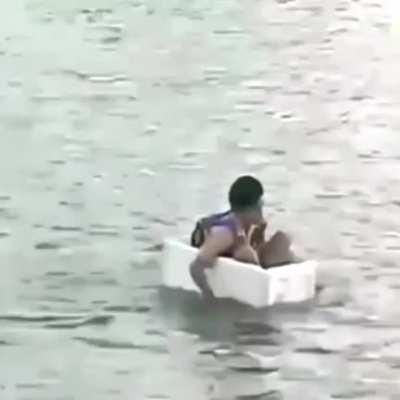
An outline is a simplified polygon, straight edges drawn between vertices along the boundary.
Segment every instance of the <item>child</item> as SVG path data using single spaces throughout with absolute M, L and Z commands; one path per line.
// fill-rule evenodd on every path
M 198 221 L 191 237 L 191 245 L 200 249 L 196 258 L 190 266 L 191 276 L 206 297 L 214 298 L 207 281 L 204 270 L 208 268 L 212 268 L 217 258 L 221 256 L 230 257 L 245 263 L 257 264 L 264 268 L 295 262 L 295 257 L 290 250 L 290 241 L 287 235 L 279 230 L 267 243 L 264 239 L 264 234 L 267 224 L 263 216 L 263 202 L 262 198 L 264 191 L 261 183 L 252 176 L 240 176 L 232 185 L 229 191 L 230 210 L 226 212 L 212 215 Z

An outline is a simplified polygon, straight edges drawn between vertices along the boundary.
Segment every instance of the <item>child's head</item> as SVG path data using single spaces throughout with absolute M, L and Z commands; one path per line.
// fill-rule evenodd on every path
M 245 220 L 246 223 L 251 224 L 259 224 L 263 219 L 263 211 L 262 213 L 263 203 L 262 199 L 264 192 L 263 187 L 260 181 L 253 177 L 245 175 L 238 178 L 231 186 L 229 192 L 229 201 L 232 211 L 241 214 Z

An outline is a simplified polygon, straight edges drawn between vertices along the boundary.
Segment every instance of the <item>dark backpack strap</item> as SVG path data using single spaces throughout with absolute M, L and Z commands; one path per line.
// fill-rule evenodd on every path
M 200 221 L 198 222 L 197 222 L 195 227 L 191 235 L 191 240 L 190 240 L 192 248 L 193 247 L 200 248 L 204 242 L 205 238 L 205 234 L 202 222 Z

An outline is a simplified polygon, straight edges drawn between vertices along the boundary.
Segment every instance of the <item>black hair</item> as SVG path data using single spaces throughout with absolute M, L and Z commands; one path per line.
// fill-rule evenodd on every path
M 264 193 L 263 187 L 260 181 L 255 178 L 249 175 L 238 177 L 231 186 L 229 192 L 229 202 L 232 210 L 239 211 L 255 206 L 263 195 Z

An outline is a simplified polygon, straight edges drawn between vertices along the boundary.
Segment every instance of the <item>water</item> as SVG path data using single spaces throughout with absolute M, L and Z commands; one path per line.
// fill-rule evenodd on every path
M 0 85 L 0 255 L 2 274 L 0 285 L 0 399 L 4 400 L 135 399 L 298 399 L 299 394 L 308 399 L 393 399 L 400 394 L 398 371 L 400 364 L 398 309 L 400 276 L 396 269 L 399 259 L 399 143 L 398 7 L 395 1 L 284 1 L 124 1 L 86 0 L 63 2 L 43 0 L 5 1 L 2 5 L 3 17 L 0 29 L 1 80 Z M 223 208 L 226 189 L 233 178 L 242 171 L 257 174 L 265 183 L 270 224 L 292 232 L 299 254 L 323 260 L 319 280 L 326 286 L 314 304 L 258 310 L 225 302 L 211 308 L 192 296 L 160 289 L 159 244 L 164 235 L 186 235 L 197 215 Z

